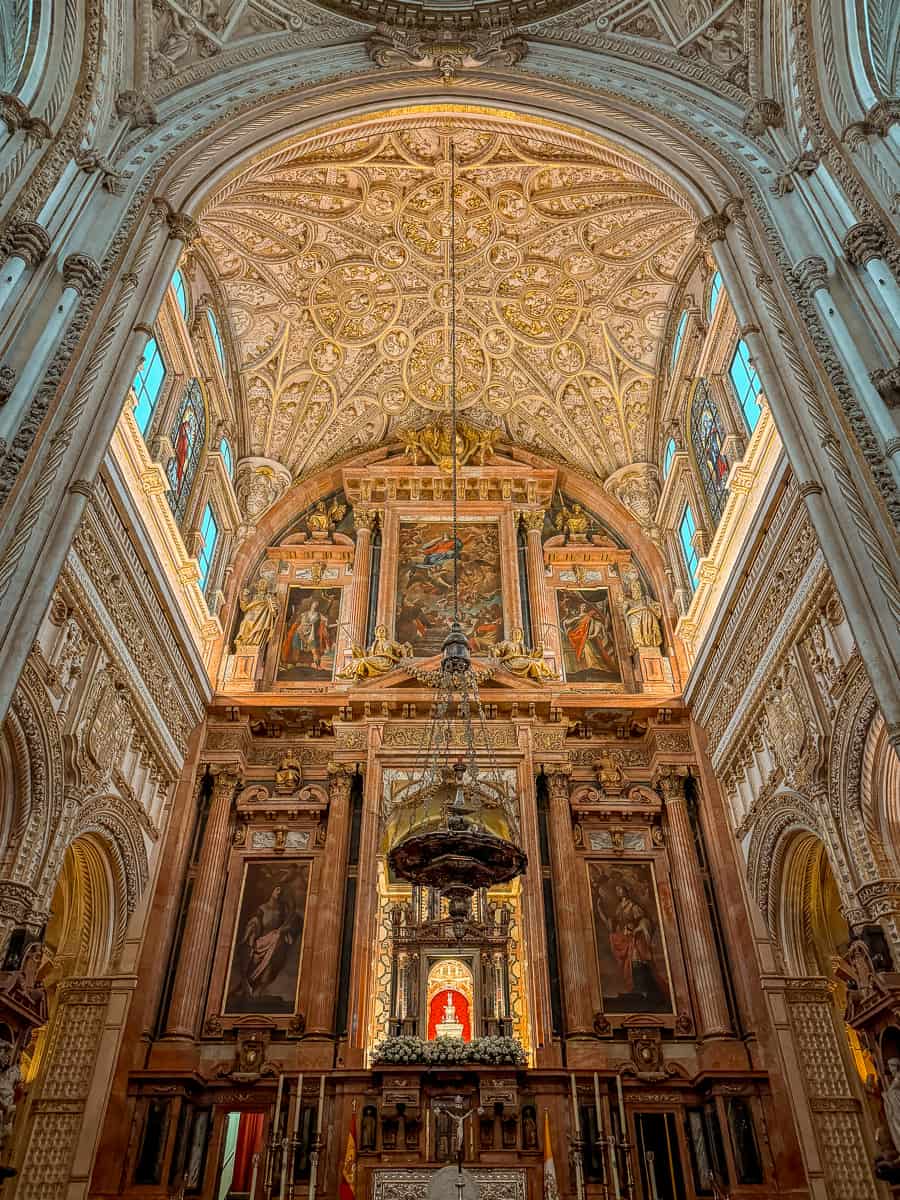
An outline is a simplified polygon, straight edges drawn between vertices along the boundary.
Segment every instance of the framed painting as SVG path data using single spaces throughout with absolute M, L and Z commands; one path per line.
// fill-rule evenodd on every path
M 286 1015 L 294 1012 L 303 936 L 310 867 L 309 860 L 291 861 L 250 861 L 245 863 L 238 912 L 233 932 L 223 1012 L 229 1014 Z
M 597 952 L 603 998 L 603 1010 L 608 1013 L 643 1013 L 668 1014 L 674 1011 L 669 969 L 662 930 L 659 905 L 652 862 L 589 861 L 588 866 Z
M 427 657 L 439 652 L 453 619 L 454 545 L 450 520 L 401 522 L 399 527 L 395 635 L 397 641 L 410 643 L 416 657 Z M 460 613 L 464 631 L 475 654 L 503 638 L 503 602 L 499 527 L 497 522 L 463 522 L 458 525 Z
M 277 681 L 326 681 L 332 678 L 339 621 L 342 589 L 335 587 L 321 588 L 291 587 L 288 592 L 277 670 Z
M 622 675 L 615 641 L 608 588 L 557 589 L 558 621 L 566 679 L 570 682 L 597 683 L 622 683 Z

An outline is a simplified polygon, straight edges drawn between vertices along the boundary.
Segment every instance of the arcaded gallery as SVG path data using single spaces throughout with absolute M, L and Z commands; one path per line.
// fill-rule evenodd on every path
M 900 0 L 0 0 L 0 1200 L 900 1200 Z

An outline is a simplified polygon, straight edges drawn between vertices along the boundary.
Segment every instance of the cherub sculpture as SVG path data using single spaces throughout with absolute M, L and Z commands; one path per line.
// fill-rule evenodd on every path
M 584 509 L 582 503 L 575 501 L 570 508 L 562 499 L 560 511 L 556 515 L 554 524 L 557 530 L 565 533 L 566 542 L 585 543 L 590 525 L 590 516 Z
M 386 625 L 381 624 L 376 627 L 373 641 L 367 651 L 359 646 L 352 646 L 352 658 L 338 673 L 339 678 L 351 679 L 358 682 L 387 673 L 395 667 L 405 658 L 412 657 L 412 646 L 408 643 L 401 644 L 389 638 Z
M 524 635 L 522 627 L 517 627 L 512 630 L 511 639 L 500 642 L 489 648 L 490 656 L 500 661 L 507 671 L 515 675 L 538 682 L 559 678 L 545 659 L 543 643 L 538 643 L 532 650 L 528 650 L 524 643 Z

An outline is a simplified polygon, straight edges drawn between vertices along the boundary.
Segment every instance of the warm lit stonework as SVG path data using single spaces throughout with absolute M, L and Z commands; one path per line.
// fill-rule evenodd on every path
M 889 1200 L 900 1195 L 900 733 L 897 542 L 900 381 L 898 36 L 891 4 L 525 0 L 518 4 L 348 0 L 6 0 L 0 25 L 0 1200 Z

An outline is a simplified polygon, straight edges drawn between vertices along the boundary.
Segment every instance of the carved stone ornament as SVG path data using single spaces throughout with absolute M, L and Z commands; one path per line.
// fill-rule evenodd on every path
M 620 469 L 609 476 L 604 485 L 636 519 L 643 529 L 647 529 L 653 524 L 659 502 L 660 492 L 658 477 L 658 466 L 654 463 L 634 463 Z
M 613 1028 L 605 1013 L 601 1012 L 597 1012 L 594 1016 L 593 1021 L 593 1028 L 594 1034 L 598 1037 L 611 1037 L 613 1032 Z
M 79 253 L 75 253 L 67 256 L 63 263 L 62 270 L 63 278 L 67 287 L 71 287 L 82 294 L 87 293 L 99 286 L 102 277 L 100 268 L 97 262 L 89 256 Z
M 745 133 L 755 137 L 760 137 L 769 129 L 776 129 L 782 126 L 784 119 L 784 112 L 781 104 L 774 99 L 762 98 L 754 102 L 746 114 L 743 125 Z
M 8 364 L 0 364 L 0 405 L 4 404 L 12 393 L 14 389 L 17 376 L 15 369 Z
M 274 792 L 279 795 L 293 795 L 299 790 L 302 777 L 302 772 L 299 760 L 291 752 L 286 752 L 282 757 L 275 775 Z
M 811 151 L 806 151 L 793 158 L 778 176 L 775 183 L 770 190 L 776 195 L 783 196 L 794 190 L 794 176 L 808 177 L 814 173 L 820 162 L 819 155 Z
M 291 474 L 278 460 L 256 457 L 247 457 L 238 462 L 235 473 L 235 494 L 242 514 L 248 525 L 255 525 L 259 519 L 283 494 L 291 484 Z
M 0 93 L 0 116 L 11 133 L 21 130 L 40 141 L 48 139 L 53 135 L 47 122 L 40 118 L 32 116 L 29 108 L 17 97 L 9 93 Z
M 382 67 L 406 67 L 437 69 L 444 83 L 450 83 L 460 70 L 484 67 L 510 67 L 521 61 L 527 53 L 527 42 L 510 29 L 476 30 L 462 34 L 454 30 L 441 28 L 410 30 L 380 23 L 367 42 L 367 50 L 373 62 Z
M 884 257 L 884 237 L 880 228 L 872 223 L 857 223 L 848 230 L 843 239 L 843 248 L 848 261 L 857 266 L 864 267 L 871 261 Z
M 11 227 L 4 240 L 4 249 L 8 254 L 21 258 L 31 269 L 42 261 L 50 250 L 50 239 L 44 227 L 33 221 L 23 221 L 15 224 Z
M 150 128 L 158 125 L 158 114 L 155 106 L 149 98 L 136 91 L 123 91 L 116 96 L 116 111 L 119 116 L 129 118 L 132 129 L 145 128 Z
M 900 407 L 900 363 L 899 365 L 889 368 L 878 368 L 871 372 L 871 379 L 879 394 L 890 409 Z

